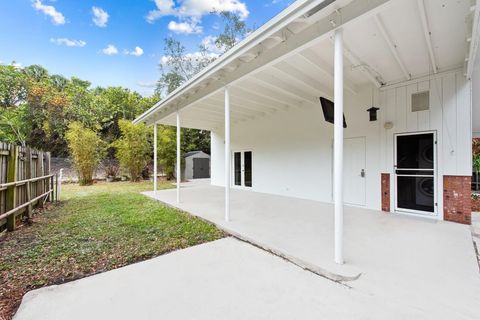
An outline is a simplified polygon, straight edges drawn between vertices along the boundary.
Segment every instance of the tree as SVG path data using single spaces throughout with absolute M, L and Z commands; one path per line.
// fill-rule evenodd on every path
M 0 115 L 0 141 L 25 146 L 28 133 L 29 132 L 27 123 L 23 120 L 26 118 L 26 109 L 24 105 L 14 108 L 10 108 L 4 111 Z
M 158 135 L 157 148 L 159 163 L 163 166 L 167 179 L 172 179 L 174 176 L 175 167 L 176 163 L 176 131 L 174 127 L 168 126 L 158 125 Z
M 231 12 L 226 11 L 222 11 L 217 14 L 222 18 L 224 25 L 223 32 L 218 35 L 215 41 L 216 47 L 224 53 L 229 50 L 233 47 L 247 35 L 251 30 L 247 26 L 244 20 L 241 19 L 239 15 Z
M 191 78 L 213 61 L 214 61 L 217 55 L 210 54 L 205 46 L 199 45 L 199 51 L 195 53 L 187 53 L 186 47 L 179 41 L 171 37 L 165 39 L 164 54 L 164 61 L 160 64 L 161 76 L 157 84 L 156 92 L 158 95 L 171 93 L 183 83 Z
M 75 167 L 78 173 L 80 185 L 91 185 L 93 182 L 93 175 L 94 171 L 101 161 L 104 155 L 105 145 L 98 135 L 92 130 L 85 127 L 80 122 L 72 122 L 69 126 L 66 136 L 70 153 Z
M 151 146 L 151 129 L 146 127 L 144 124 L 134 124 L 130 121 L 126 120 L 120 120 L 119 123 L 121 134 L 120 138 L 113 143 L 113 145 L 116 149 L 116 155 L 119 160 L 121 166 L 128 171 L 132 181 L 139 181 L 143 170 L 147 164 L 150 158 Z
M 25 83 L 26 79 L 24 74 L 19 69 L 14 66 L 10 65 L 0 65 L 0 109 L 12 108 L 16 106 L 24 100 L 26 96 L 26 90 Z

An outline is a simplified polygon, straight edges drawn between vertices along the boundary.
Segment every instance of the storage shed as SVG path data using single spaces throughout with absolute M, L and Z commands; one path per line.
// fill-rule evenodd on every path
M 186 180 L 195 179 L 210 178 L 210 156 L 204 152 L 200 151 L 192 151 L 185 154 L 185 165 L 184 172 L 182 175 Z

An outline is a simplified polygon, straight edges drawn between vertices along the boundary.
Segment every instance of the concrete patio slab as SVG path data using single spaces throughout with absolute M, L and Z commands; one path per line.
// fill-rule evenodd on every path
M 227 238 L 178 251 L 143 262 L 69 283 L 35 290 L 26 294 L 20 308 L 15 316 L 14 320 L 44 320 L 65 319 L 74 320 L 95 319 L 138 320 L 155 319 L 318 319 L 472 319 L 479 315 L 476 306 L 462 312 L 444 305 L 438 305 L 427 296 L 415 307 L 394 301 L 389 295 L 380 297 L 352 289 L 305 271 L 280 258 L 233 238 Z
M 182 184 L 182 201 L 177 205 L 175 190 L 161 190 L 154 197 L 153 192 L 146 192 L 148 196 L 207 220 L 230 232 L 308 268 L 315 268 L 329 277 L 350 277 L 361 272 L 359 279 L 343 283 L 369 295 L 388 298 L 392 301 L 413 308 L 420 308 L 426 299 L 446 310 L 455 311 L 458 318 L 480 318 L 480 276 L 469 226 L 440 221 L 395 214 L 389 214 L 361 208 L 345 207 L 344 241 L 346 265 L 342 266 L 333 263 L 333 205 L 325 203 L 233 189 L 231 195 L 231 222 L 224 222 L 224 190 L 220 187 L 211 186 L 207 180 Z

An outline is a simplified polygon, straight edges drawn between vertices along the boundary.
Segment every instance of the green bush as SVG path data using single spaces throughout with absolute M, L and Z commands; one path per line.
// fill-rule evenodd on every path
M 116 156 L 120 163 L 121 167 L 125 169 L 129 174 L 132 181 L 139 181 L 143 170 L 147 164 L 151 154 L 151 129 L 147 128 L 144 124 L 134 124 L 130 121 L 126 120 L 119 120 L 119 126 L 121 134 L 119 139 L 112 144 L 116 149 Z
M 93 130 L 86 128 L 79 122 L 74 122 L 69 125 L 69 128 L 66 134 L 66 138 L 71 156 L 75 167 L 78 173 L 80 185 L 91 185 L 93 182 L 93 175 L 94 171 L 102 159 L 105 153 L 105 144 Z

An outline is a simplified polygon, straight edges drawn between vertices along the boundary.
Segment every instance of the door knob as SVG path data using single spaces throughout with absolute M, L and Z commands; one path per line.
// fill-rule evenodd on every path
M 363 179 L 365 176 L 365 169 L 362 169 L 360 175 Z

